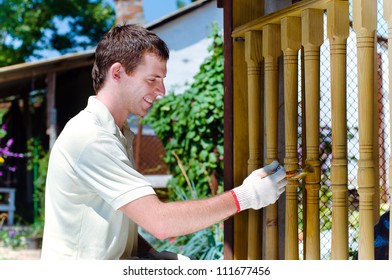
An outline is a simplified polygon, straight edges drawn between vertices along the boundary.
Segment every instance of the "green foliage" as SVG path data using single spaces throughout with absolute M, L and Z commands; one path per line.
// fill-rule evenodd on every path
M 0 67 L 14 64 L 24 62 L 31 57 L 39 58 L 42 56 L 36 51 L 45 50 L 57 50 L 62 54 L 95 46 L 102 34 L 110 28 L 114 24 L 115 14 L 114 10 L 110 5 L 106 4 L 101 0 L 65 0 L 61 1 L 53 0 L 0 0 L 1 9 L 0 10 Z M 59 28 L 59 24 L 63 27 L 67 25 L 62 23 L 67 23 L 69 28 Z
M 2 225 L 0 222 L 0 246 L 3 247 L 10 247 L 14 249 L 17 248 L 25 247 L 26 245 L 26 239 L 29 235 L 30 237 L 30 232 L 29 228 L 25 227 L 2 227 Z
M 45 150 L 40 142 L 38 138 L 32 138 L 28 140 L 27 146 L 30 157 L 27 166 L 27 170 L 33 171 L 33 180 L 34 188 L 33 199 L 36 205 L 35 214 L 35 219 L 33 224 L 31 225 L 32 235 L 37 236 L 41 235 L 42 236 L 44 224 L 45 200 L 45 188 L 49 157 L 49 152 Z
M 177 196 L 171 189 L 175 186 L 180 186 L 188 197 L 195 198 L 192 189 L 197 190 L 197 197 L 204 197 L 218 193 L 223 187 L 223 72 L 223 40 L 218 28 L 215 24 L 211 36 L 213 43 L 209 48 L 210 56 L 200 65 L 200 72 L 194 76 L 194 81 L 187 90 L 181 94 L 170 93 L 159 101 L 155 102 L 149 114 L 143 119 L 143 123 L 151 125 L 158 136 L 164 144 L 166 152 L 163 160 L 168 166 L 173 178 L 169 183 L 170 191 L 170 196 L 173 200 L 182 199 L 184 195 Z
M 181 0 L 177 0 L 176 3 L 178 9 L 185 7 L 187 4 L 188 3 L 185 3 L 190 1 Z M 198 0 L 192 0 L 189 2 L 194 2 Z
M 157 251 L 166 251 L 178 253 L 198 260 L 219 260 L 223 259 L 223 248 L 224 244 L 223 237 L 223 223 L 213 225 L 212 227 L 200 231 L 194 234 L 187 235 L 171 238 L 167 240 L 160 241 L 153 238 L 147 233 L 141 232 L 144 238 L 151 244 L 152 244 Z

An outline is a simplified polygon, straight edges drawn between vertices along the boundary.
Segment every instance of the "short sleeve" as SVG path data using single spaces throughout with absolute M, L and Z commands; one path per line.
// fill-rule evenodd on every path
M 143 175 L 136 171 L 132 166 L 125 149 L 114 135 L 106 134 L 100 136 L 96 139 L 89 141 L 82 150 L 80 156 L 76 162 L 76 173 L 78 177 L 85 182 L 86 186 L 95 191 L 108 203 L 115 209 L 117 209 L 126 204 L 143 196 L 155 194 L 154 190 L 150 183 L 145 179 Z

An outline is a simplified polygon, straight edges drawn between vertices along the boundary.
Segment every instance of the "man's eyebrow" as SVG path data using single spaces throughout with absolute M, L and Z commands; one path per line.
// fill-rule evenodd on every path
M 162 79 L 166 78 L 166 74 L 165 76 L 155 75 L 151 75 L 151 77 L 156 78 Z

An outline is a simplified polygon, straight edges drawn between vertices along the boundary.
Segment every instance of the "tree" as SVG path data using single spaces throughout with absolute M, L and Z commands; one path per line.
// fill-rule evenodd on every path
M 61 54 L 84 50 L 95 46 L 104 32 L 110 29 L 113 25 L 115 21 L 115 12 L 113 7 L 101 0 L 0 0 L 0 67 L 25 62 L 33 58 L 43 58 L 42 50 L 56 50 Z
M 183 0 L 177 0 L 176 2 L 178 10 L 179 9 L 184 7 L 188 4 L 184 3 L 187 1 Z M 198 0 L 196 0 L 191 0 L 191 2 L 194 2 Z

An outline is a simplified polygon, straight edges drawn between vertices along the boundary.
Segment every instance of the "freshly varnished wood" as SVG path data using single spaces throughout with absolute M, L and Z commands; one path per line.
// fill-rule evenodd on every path
M 281 21 L 281 43 L 284 59 L 284 85 L 285 129 L 285 135 L 286 139 L 285 146 L 285 157 L 284 162 L 286 171 L 290 171 L 298 169 L 298 95 L 298 53 L 301 47 L 301 17 L 284 17 Z M 285 234 L 285 259 L 290 260 L 298 260 L 299 256 L 298 251 L 298 196 L 297 192 L 299 183 L 297 179 L 289 178 L 286 188 Z
M 370 0 L 358 0 L 353 2 L 353 26 L 356 33 L 357 43 L 358 91 L 358 102 L 359 106 L 358 110 L 359 122 L 359 143 L 360 147 L 359 151 L 358 174 L 358 191 L 360 199 L 359 212 L 359 251 L 358 258 L 362 260 L 369 260 L 374 259 L 374 233 L 373 233 L 374 219 L 375 172 L 373 147 L 374 143 L 374 128 L 375 122 L 374 115 L 374 84 L 375 58 L 374 54 L 375 48 L 375 33 L 377 21 L 376 16 L 377 11 L 376 6 L 376 1 Z
M 332 259 L 348 259 L 348 182 L 347 159 L 347 127 L 346 84 L 347 68 L 346 64 L 347 48 L 347 40 L 349 33 L 349 13 L 348 1 L 331 1 L 328 6 L 327 15 L 327 29 L 330 46 L 331 76 L 331 99 L 332 121 L 332 149 L 331 172 L 332 208 Z
M 263 46 L 264 68 L 265 78 L 265 101 L 266 135 L 266 164 L 270 163 L 278 158 L 278 99 L 279 95 L 278 88 L 278 79 L 279 73 L 278 64 L 278 60 L 281 54 L 281 49 L 276 47 L 280 45 L 280 25 L 276 24 L 269 24 L 264 26 L 262 32 L 263 36 L 262 40 Z M 265 243 L 265 259 L 269 259 L 274 260 L 278 259 L 278 206 L 276 202 L 266 208 L 266 222 L 265 239 L 269 241 Z

